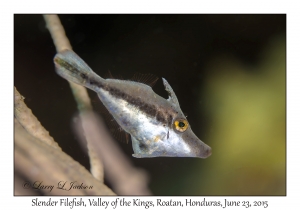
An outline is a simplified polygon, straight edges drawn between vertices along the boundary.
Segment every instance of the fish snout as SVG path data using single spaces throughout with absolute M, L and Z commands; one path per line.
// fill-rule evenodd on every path
M 212 153 L 212 148 L 203 142 L 190 130 L 190 133 L 187 135 L 183 136 L 183 138 L 187 144 L 189 148 L 189 156 L 192 157 L 205 158 L 209 157 Z
M 196 156 L 201 158 L 205 158 L 209 157 L 212 153 L 212 151 L 211 147 L 207 145 L 202 142 L 204 144 L 197 153 Z

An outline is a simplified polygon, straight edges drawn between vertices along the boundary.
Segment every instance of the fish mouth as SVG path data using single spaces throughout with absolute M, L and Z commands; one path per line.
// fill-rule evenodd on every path
M 212 154 L 212 150 L 211 147 L 210 147 L 207 145 L 205 145 L 205 148 L 201 151 L 200 151 L 198 156 L 196 156 L 204 159 L 208 157 Z
M 204 159 L 209 157 L 212 153 L 212 151 L 211 147 L 207 145 L 200 140 L 198 140 L 197 145 L 198 143 L 197 147 L 192 147 L 191 150 L 191 157 L 195 157 L 202 158 Z

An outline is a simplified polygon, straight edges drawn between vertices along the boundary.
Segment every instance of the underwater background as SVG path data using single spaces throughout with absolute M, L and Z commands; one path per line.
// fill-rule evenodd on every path
M 135 73 L 150 73 L 167 79 L 177 96 L 182 110 L 186 115 L 195 134 L 204 142 L 212 147 L 212 154 L 208 159 L 186 158 L 160 158 L 138 159 L 132 157 L 131 141 L 127 144 L 116 140 L 124 152 L 136 167 L 145 169 L 150 177 L 150 189 L 154 195 L 286 195 L 286 189 L 286 15 L 282 14 L 273 15 L 253 14 L 240 15 L 178 14 L 165 15 L 161 14 L 134 15 L 124 14 L 105 14 L 103 15 L 59 15 L 74 51 L 99 75 L 106 78 L 110 73 L 117 78 L 131 79 Z M 54 70 L 53 58 L 56 52 L 52 39 L 46 27 L 42 15 L 14 15 L 14 85 L 25 98 L 25 102 L 42 124 L 67 154 L 89 169 L 89 159 L 79 143 L 72 126 L 72 120 L 77 112 L 76 104 L 67 82 L 56 74 Z M 152 89 L 164 98 L 168 97 L 160 78 Z M 102 108 L 96 94 L 89 90 L 94 109 L 100 113 Z

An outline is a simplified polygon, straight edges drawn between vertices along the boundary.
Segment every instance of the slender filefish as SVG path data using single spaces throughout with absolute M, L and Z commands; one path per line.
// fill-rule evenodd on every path
M 162 78 L 165 89 L 169 95 L 168 99 L 163 98 L 155 93 L 150 86 L 139 82 L 114 79 L 104 79 L 96 74 L 77 54 L 70 50 L 66 50 L 59 53 L 54 57 L 54 61 L 57 73 L 62 77 L 67 80 L 89 88 L 97 93 L 101 101 L 116 121 L 124 131 L 130 134 L 134 153 L 133 157 L 139 158 L 156 157 L 194 157 L 205 158 L 211 155 L 211 148 L 199 139 L 193 132 L 185 116 L 181 110 L 177 97 L 166 79 Z

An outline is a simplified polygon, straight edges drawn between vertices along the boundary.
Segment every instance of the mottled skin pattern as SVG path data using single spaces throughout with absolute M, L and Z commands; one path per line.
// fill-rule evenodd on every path
M 133 156 L 141 158 L 144 157 L 156 157 L 160 156 L 179 157 L 194 157 L 207 158 L 211 153 L 211 148 L 200 140 L 193 132 L 188 124 L 181 110 L 176 96 L 171 87 L 165 79 L 163 80 L 166 90 L 169 94 L 169 99 L 165 99 L 155 93 L 150 86 L 141 83 L 130 81 L 111 79 L 104 79 L 97 75 L 72 51 L 67 50 L 56 55 L 54 59 L 57 73 L 64 78 L 68 80 L 84 86 L 93 90 L 98 93 L 99 98 L 121 127 L 131 135 L 132 143 L 134 152 Z M 181 125 L 188 125 L 187 129 L 182 132 L 175 128 L 174 122 L 178 120 L 185 123 Z

